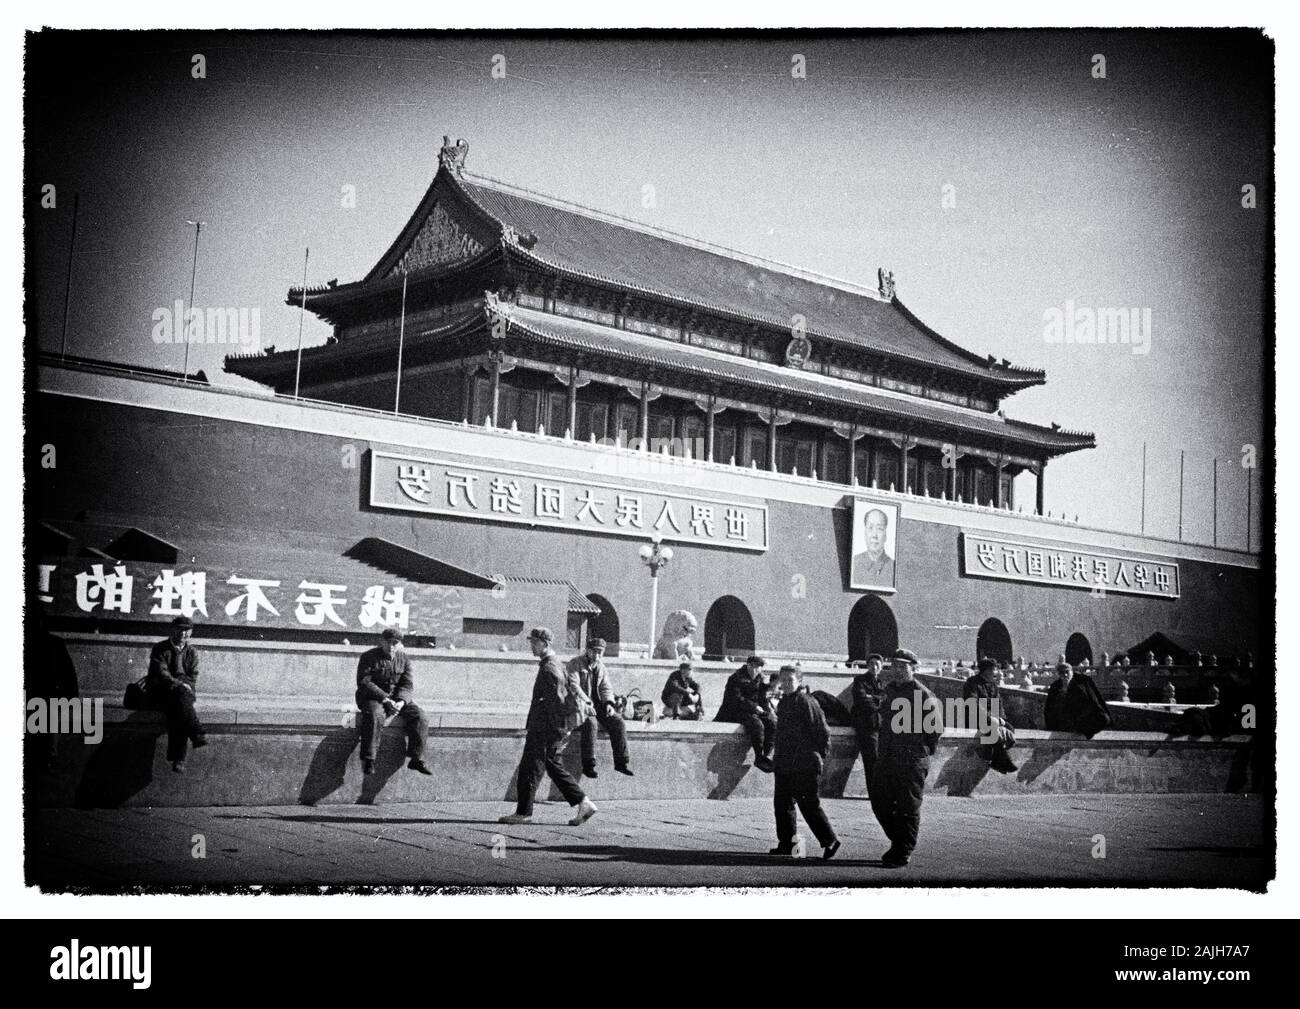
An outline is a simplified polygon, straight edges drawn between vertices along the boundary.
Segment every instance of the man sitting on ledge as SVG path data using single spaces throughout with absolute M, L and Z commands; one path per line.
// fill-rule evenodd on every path
M 1090 738 L 1110 724 L 1111 720 L 1106 704 L 1092 678 L 1085 673 L 1077 672 L 1066 662 L 1062 661 L 1056 665 L 1057 679 L 1049 688 L 1044 709 L 1045 726 L 1048 730 L 1074 732 Z
M 199 654 L 189 642 L 194 625 L 189 617 L 179 616 L 173 619 L 169 637 L 153 646 L 150 655 L 145 690 L 149 706 L 165 713 L 168 733 L 167 757 L 176 773 L 184 773 L 188 740 L 197 749 L 207 744 L 204 728 L 195 710 L 196 685 L 199 672 Z
M 773 769 L 772 756 L 775 743 L 776 719 L 770 708 L 766 685 L 760 671 L 765 663 L 760 656 L 751 655 L 743 666 L 730 676 L 725 686 L 723 700 L 714 721 L 737 723 L 743 726 L 752 744 L 755 756 L 754 766 L 760 771 L 771 773 Z
M 996 735 L 996 742 L 982 741 L 979 750 L 980 756 L 989 763 L 992 769 L 1000 773 L 1011 773 L 1019 770 L 1006 751 L 1015 745 L 1015 733 L 1006 719 L 1001 704 L 997 663 L 992 658 L 986 657 L 979 660 L 977 673 L 968 678 L 963 687 L 963 700 L 974 698 L 982 710 L 977 713 L 977 725 L 966 727 L 982 732 L 987 729 L 990 735 Z
M 581 689 L 593 703 L 595 713 L 584 721 L 580 729 L 580 747 L 584 776 L 594 779 L 598 777 L 595 754 L 597 730 L 597 724 L 606 730 L 610 739 L 616 771 L 631 777 L 626 730 L 622 716 L 612 708 L 614 695 L 603 661 L 606 645 L 601 637 L 593 637 L 588 640 L 584 653 L 574 657 L 566 663 L 566 674 L 577 676 Z
M 428 723 L 422 711 L 412 700 L 414 689 L 411 661 L 402 645 L 402 633 L 394 628 L 387 628 L 381 633 L 379 645 L 363 653 L 358 664 L 356 702 L 360 710 L 361 758 L 363 775 L 374 774 L 384 716 L 398 716 L 403 723 L 407 742 L 406 747 L 409 768 L 425 775 L 433 774 L 422 758 L 428 735 Z

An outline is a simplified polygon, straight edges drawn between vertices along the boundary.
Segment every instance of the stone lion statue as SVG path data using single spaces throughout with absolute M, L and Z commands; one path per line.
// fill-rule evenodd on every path
M 685 610 L 675 610 L 666 618 L 663 631 L 653 650 L 652 657 L 658 659 L 687 659 L 694 661 L 693 641 L 691 636 L 699 627 L 693 614 Z

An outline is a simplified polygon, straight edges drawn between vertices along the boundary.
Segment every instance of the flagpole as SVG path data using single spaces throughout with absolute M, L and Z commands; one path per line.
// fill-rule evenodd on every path
M 1185 450 L 1180 450 L 1180 493 L 1179 506 L 1178 529 L 1178 538 L 1181 543 L 1183 536 L 1184 478 Z
M 399 344 L 395 401 L 394 414 L 400 413 L 400 398 L 404 341 L 404 321 L 407 286 L 407 277 L 404 273 L 403 280 L 400 321 L 399 326 Z
M 298 337 L 297 358 L 295 376 L 294 396 L 295 400 L 299 398 L 302 350 L 303 336 L 303 329 L 305 317 L 305 305 L 307 286 L 307 279 L 309 256 L 309 247 L 305 247 L 304 268 L 300 313 L 300 323 Z
M 1147 444 L 1144 440 L 1142 448 L 1141 492 L 1142 497 L 1141 504 L 1141 534 L 1145 536 L 1145 501 L 1146 479 L 1147 455 Z
M 60 356 L 61 360 L 65 358 L 68 326 L 75 243 L 77 229 L 79 205 L 79 193 L 74 193 L 74 201 L 71 234 L 68 257 L 67 274 L 65 288 L 65 297 Z
M 1252 504 L 1252 499 L 1251 495 L 1252 487 L 1252 468 L 1246 467 L 1247 483 L 1246 510 L 1247 528 L 1246 526 L 1247 535 L 1246 548 L 1248 553 L 1251 548 Z
M 1217 547 L 1217 456 L 1213 464 L 1213 545 Z

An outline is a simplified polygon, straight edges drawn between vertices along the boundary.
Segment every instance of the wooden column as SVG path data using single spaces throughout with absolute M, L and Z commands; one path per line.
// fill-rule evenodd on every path
M 491 354 L 489 367 L 491 387 L 490 396 L 490 415 L 493 426 L 497 426 L 499 422 L 499 412 L 501 360 L 497 354 Z
M 714 460 L 715 423 L 716 409 L 716 394 L 710 394 L 706 414 L 706 449 L 705 460 L 710 462 Z
M 577 408 L 578 370 L 576 366 L 571 365 L 567 390 L 567 423 L 570 434 L 575 440 L 578 436 L 577 427 Z
M 850 426 L 850 433 L 848 441 L 848 450 L 850 477 L 849 485 L 854 487 L 858 486 L 858 481 L 856 469 L 856 445 L 860 435 L 856 423 Z
M 909 450 L 910 446 L 908 440 L 904 437 L 900 443 L 900 452 L 899 459 L 900 465 L 899 490 L 906 493 L 908 489 L 907 480 L 907 467 L 909 456 Z
M 1003 490 L 1003 483 L 1002 479 L 1006 463 L 1005 456 L 999 455 L 994 459 L 995 471 L 995 503 L 997 508 L 1001 509 L 1005 507 L 1005 498 Z
M 643 380 L 641 393 L 639 419 L 640 437 L 643 444 L 643 450 L 648 451 L 649 433 L 649 404 L 650 400 L 649 391 L 649 382 Z
M 464 370 L 462 386 L 462 417 L 468 422 L 472 411 L 474 380 L 477 371 L 477 367 L 468 367 Z
M 1041 516 L 1045 514 L 1044 504 L 1045 500 L 1044 486 L 1046 463 L 1046 459 L 1040 462 L 1036 472 L 1037 477 L 1036 496 L 1036 506 L 1037 514 Z
M 768 470 L 775 473 L 777 469 L 776 434 L 777 430 L 777 409 L 773 406 L 768 426 Z

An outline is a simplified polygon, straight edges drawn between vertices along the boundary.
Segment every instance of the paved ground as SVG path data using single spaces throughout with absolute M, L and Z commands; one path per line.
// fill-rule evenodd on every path
M 540 803 L 531 825 L 503 826 L 495 818 L 511 809 L 502 803 L 416 803 L 381 806 L 150 808 L 111 810 L 44 810 L 29 824 L 28 879 L 48 891 L 74 887 L 106 892 L 131 887 L 325 886 L 426 884 L 460 887 L 572 886 L 821 886 L 1065 884 L 1103 886 L 1192 885 L 1259 889 L 1271 875 L 1273 837 L 1264 827 L 1265 806 L 1258 797 L 1234 795 L 1064 795 L 1058 796 L 961 798 L 929 796 L 925 799 L 921 844 L 910 867 L 887 871 L 878 862 L 886 844 L 865 800 L 841 799 L 824 803 L 845 845 L 835 860 L 825 863 L 805 826 L 799 826 L 814 857 L 796 861 L 767 855 L 774 842 L 770 804 L 765 800 L 611 801 L 583 828 L 567 827 L 568 806 Z M 1094 857 L 1098 834 L 1105 836 L 1105 858 Z M 193 857 L 202 842 L 206 858 Z

